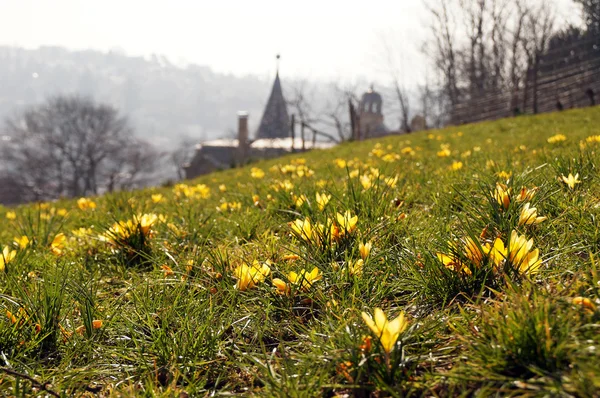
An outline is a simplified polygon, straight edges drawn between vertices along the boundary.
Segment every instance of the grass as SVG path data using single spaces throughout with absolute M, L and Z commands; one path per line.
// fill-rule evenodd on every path
M 544 115 L 523 117 L 345 144 L 332 149 L 288 156 L 206 176 L 174 186 L 70 201 L 33 204 L 12 209 L 0 208 L 1 285 L 0 290 L 0 390 L 3 395 L 197 396 L 212 395 L 310 396 L 383 396 L 594 395 L 600 387 L 600 342 L 599 197 L 600 107 Z M 388 320 L 376 334 L 363 320 L 381 308 Z M 390 321 L 404 313 L 405 325 Z

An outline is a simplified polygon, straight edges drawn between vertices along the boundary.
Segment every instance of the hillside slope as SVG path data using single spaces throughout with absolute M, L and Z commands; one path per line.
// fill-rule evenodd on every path
M 295 155 L 209 175 L 171 187 L 0 210 L 1 279 L 0 360 L 4 374 L 0 382 L 3 395 L 27 395 L 42 389 L 73 394 L 184 396 L 231 393 L 267 396 L 500 395 L 594 394 L 600 386 L 599 325 L 600 288 L 596 259 L 599 247 L 600 186 L 598 180 L 600 133 L 600 107 L 537 116 L 516 118 L 348 144 L 329 150 Z

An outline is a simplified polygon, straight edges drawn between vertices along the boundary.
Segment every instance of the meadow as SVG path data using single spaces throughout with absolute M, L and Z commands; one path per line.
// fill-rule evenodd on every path
M 168 187 L 0 209 L 0 394 L 7 396 L 140 396 L 175 397 L 219 395 L 303 396 L 595 396 L 600 388 L 600 277 L 597 265 L 600 242 L 600 107 L 536 116 L 527 116 L 344 144 L 330 150 L 297 154 L 208 175 Z

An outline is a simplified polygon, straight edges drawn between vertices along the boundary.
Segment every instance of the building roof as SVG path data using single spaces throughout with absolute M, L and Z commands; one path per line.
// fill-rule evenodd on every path
M 265 139 L 260 139 L 256 140 L 251 143 L 251 148 L 261 149 L 264 148 L 276 148 L 288 150 L 294 149 L 298 149 L 302 148 L 302 142 L 301 138 L 296 137 L 293 141 L 291 137 L 285 137 L 287 138 Z M 314 146 L 311 140 L 305 140 L 305 149 L 325 149 L 330 148 L 336 145 L 336 143 L 332 142 L 315 141 Z
M 293 141 L 291 137 L 286 137 L 284 138 L 275 138 L 271 139 L 267 138 L 259 139 L 255 140 L 250 143 L 250 148 L 261 149 L 284 149 L 289 150 L 302 148 L 302 138 L 296 137 Z M 239 144 L 238 139 L 218 139 L 204 142 L 200 146 L 204 153 L 209 152 L 214 152 L 218 148 L 237 148 Z M 316 141 L 313 146 L 312 140 L 305 140 L 305 149 L 323 149 L 330 148 L 337 145 L 333 142 Z
M 361 99 L 361 103 L 381 103 L 382 99 L 381 95 L 377 92 L 373 90 L 373 86 L 371 86 L 369 90 L 365 93 L 363 94 Z
M 258 139 L 263 138 L 285 138 L 289 136 L 290 132 L 290 120 L 288 115 L 286 102 L 284 98 L 278 73 L 277 72 L 270 96 L 264 111 L 256 136 Z
M 214 139 L 216 140 L 206 141 L 202 142 L 201 144 L 197 145 L 197 149 L 201 149 L 205 147 L 238 147 L 239 143 L 238 139 Z

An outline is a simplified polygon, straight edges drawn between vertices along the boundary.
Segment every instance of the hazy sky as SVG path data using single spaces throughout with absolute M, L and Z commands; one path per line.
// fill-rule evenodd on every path
M 384 85 L 389 78 L 384 41 L 391 47 L 404 80 L 409 83 L 420 79 L 426 71 L 420 49 L 428 30 L 425 8 L 422 0 L 365 0 L 361 1 L 315 0 L 292 1 L 286 0 L 94 0 L 0 0 L 0 44 L 33 48 L 43 45 L 57 45 L 75 49 L 96 49 L 104 51 L 119 48 L 129 55 L 162 54 L 177 64 L 194 63 L 210 66 L 216 71 L 238 74 L 255 74 L 265 77 L 272 76 L 275 54 L 280 52 L 282 56 L 281 73 L 286 76 L 314 79 L 353 80 L 360 76 Z M 577 12 L 570 0 L 557 0 L 560 5 L 558 12 L 562 20 Z

